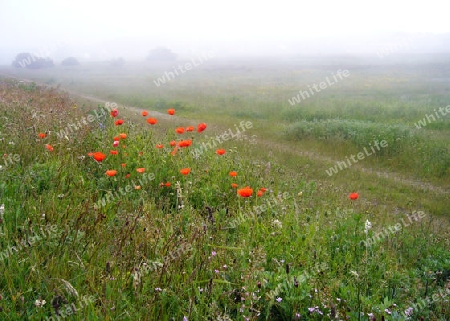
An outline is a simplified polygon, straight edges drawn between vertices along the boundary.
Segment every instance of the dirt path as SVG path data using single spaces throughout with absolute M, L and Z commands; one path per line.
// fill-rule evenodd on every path
M 437 194 L 450 194 L 450 185 L 446 188 L 439 187 L 427 182 L 425 182 L 404 177 L 394 172 L 377 171 L 370 168 L 366 168 L 361 166 L 356 165 L 351 168 L 354 170 L 358 170 L 365 173 L 374 174 L 381 178 L 385 178 L 400 184 L 426 191 L 430 191 Z M 292 146 L 282 145 L 278 143 L 275 145 L 271 140 L 261 140 L 259 137 L 256 143 L 262 146 L 272 146 L 279 149 L 284 152 L 293 153 L 300 156 L 309 158 L 317 161 L 335 164 L 337 160 L 321 155 L 319 155 L 311 151 L 305 151 L 297 150 L 293 151 Z M 87 95 L 63 88 L 59 88 L 72 96 L 100 103 L 106 103 L 107 101 L 100 98 Z M 155 111 L 149 111 L 154 115 L 162 119 L 169 120 L 179 119 L 178 117 Z M 20 79 L 14 76 L 0 73 L 3 77 L 12 78 L 26 82 L 34 82 L 38 85 L 43 86 L 49 86 L 29 79 Z M 138 113 L 145 109 L 139 107 L 129 106 L 124 106 L 124 108 Z

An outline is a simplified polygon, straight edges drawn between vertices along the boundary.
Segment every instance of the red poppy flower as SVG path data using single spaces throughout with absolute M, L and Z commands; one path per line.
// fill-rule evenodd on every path
M 154 125 L 158 122 L 157 119 L 153 118 L 149 118 L 145 121 L 148 121 L 146 122 L 152 125 Z
M 358 193 L 351 193 L 349 196 L 349 197 L 351 200 L 355 200 L 358 199 L 359 195 Z
M 170 187 L 171 185 L 171 183 L 170 182 L 166 182 L 165 185 L 166 187 Z
M 168 109 L 167 112 L 169 115 L 174 115 L 175 113 L 175 109 L 171 108 L 172 109 Z
M 143 154 L 143 152 L 141 151 L 137 154 L 140 156 L 144 155 Z
M 232 183 L 231 186 L 233 188 L 237 188 L 238 186 L 238 184 L 234 183 Z
M 121 125 L 125 122 L 123 121 L 125 120 L 120 119 L 116 120 L 115 124 L 116 126 Z
M 221 155 L 225 154 L 226 153 L 225 149 L 218 149 L 217 151 L 216 149 L 216 154 Z
M 183 127 L 177 127 L 175 131 L 179 134 L 183 134 L 185 130 Z
M 124 168 L 126 167 L 126 163 L 122 163 L 121 165 L 123 169 Z
M 126 174 L 125 178 L 128 178 L 132 175 L 128 173 L 129 174 Z
M 187 128 L 186 126 L 186 131 L 189 132 L 193 132 L 195 129 L 196 128 L 192 126 L 188 126 Z
M 188 175 L 190 172 L 190 168 L 184 168 L 180 170 L 180 173 L 184 175 Z
M 115 141 L 119 141 L 121 139 L 120 136 L 116 136 L 112 139 Z
M 176 141 L 174 141 L 174 140 L 170 142 L 170 146 L 172 146 L 172 147 L 176 145 L 177 144 Z
M 86 155 L 90 157 L 94 156 L 94 153 L 93 152 L 90 152 Z
M 126 139 L 127 138 L 127 134 L 123 133 L 120 133 L 119 137 L 122 139 Z
M 140 187 L 142 186 L 138 185 L 134 187 L 135 189 L 136 190 L 140 190 L 142 188 Z
M 248 185 L 247 187 L 240 189 L 237 190 L 237 193 L 242 197 L 250 197 L 252 195 L 253 191 L 253 189 L 251 189 Z
M 142 111 L 141 115 L 145 117 L 149 114 L 148 113 L 147 111 Z
M 145 168 L 137 168 L 136 171 L 140 173 L 141 173 L 145 172 Z
M 110 154 L 113 155 L 117 155 L 118 153 L 118 151 L 116 150 L 110 150 Z
M 46 144 L 45 147 L 48 151 L 52 152 L 54 149 L 50 144 Z
M 106 173 L 106 175 L 111 177 L 116 175 L 117 173 L 117 171 L 115 170 L 107 170 Z
M 100 152 L 95 152 L 93 155 L 94 159 L 99 162 L 103 161 L 106 157 L 106 155 Z
M 180 140 L 182 141 L 178 142 L 178 146 L 181 147 L 187 147 L 191 146 L 192 142 L 192 140 Z
M 44 133 L 39 133 L 38 136 L 42 139 L 44 139 L 47 135 Z
M 157 148 L 161 149 L 162 147 L 163 149 L 163 145 L 161 144 L 157 144 L 156 147 Z
M 257 196 L 260 197 L 264 194 L 264 192 L 260 190 L 257 192 Z
M 237 172 L 233 171 L 232 170 L 229 174 L 230 176 L 235 177 L 237 176 Z
M 175 146 L 175 147 L 171 153 L 172 156 L 175 156 L 177 152 L 178 148 L 178 146 Z
M 197 130 L 199 133 L 203 131 L 207 128 L 207 125 L 205 123 L 201 123 L 198 125 L 198 129 Z
M 117 117 L 118 115 L 118 110 L 117 109 L 113 109 L 110 113 L 112 117 Z

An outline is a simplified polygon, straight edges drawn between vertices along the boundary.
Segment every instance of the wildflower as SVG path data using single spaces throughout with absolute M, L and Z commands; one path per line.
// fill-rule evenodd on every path
M 281 222 L 277 219 L 275 219 L 272 223 L 274 227 L 281 228 L 282 228 L 282 222 Z
M 282 300 L 282 299 L 283 298 L 279 297 L 275 300 L 280 303 Z
M 359 195 L 358 193 L 351 193 L 349 196 L 349 197 L 351 200 L 355 200 L 358 199 Z
M 211 255 L 214 256 L 218 255 L 217 254 L 216 251 L 212 251 Z
M 173 140 L 170 142 L 170 146 L 174 147 L 177 143 L 175 143 L 177 142 Z
M 113 118 L 114 116 L 114 118 L 118 116 L 118 110 L 117 109 L 113 109 L 110 113 Z
M 221 155 L 225 154 L 226 153 L 225 149 L 218 149 L 217 151 L 216 149 L 216 154 Z
M 117 140 L 116 139 L 113 143 L 113 147 L 117 147 L 119 145 L 119 141 Z
M 142 111 L 141 114 L 142 116 L 146 117 L 148 114 L 148 112 L 146 111 Z
M 41 299 L 40 297 L 39 299 L 35 300 L 35 303 L 34 303 L 36 307 L 39 307 L 37 308 L 44 306 L 46 303 L 46 301 Z
M 257 197 L 261 197 L 264 193 L 263 191 L 259 190 L 257 193 Z
M 368 234 L 368 232 L 372 227 L 372 223 L 368 220 L 366 220 L 365 224 L 365 228 L 364 230 L 365 234 Z
M 237 190 L 237 193 L 242 197 L 250 197 L 252 195 L 253 191 L 253 189 L 251 189 L 248 185 L 247 187 L 240 189 Z
M 161 144 L 157 144 L 156 147 L 157 148 L 161 149 L 162 147 L 163 149 L 163 145 Z
M 193 132 L 195 129 L 196 128 L 192 126 L 188 126 L 187 128 L 186 126 L 186 131 L 189 132 Z
M 197 130 L 199 133 L 204 131 L 207 127 L 208 126 L 204 123 L 200 123 L 198 126 Z
M 412 316 L 413 312 L 413 308 L 411 307 L 409 307 L 409 308 L 405 310 L 405 315 L 408 316 Z
M 237 172 L 233 171 L 232 171 L 228 174 L 232 177 L 236 177 L 237 176 Z
M 188 175 L 190 172 L 190 168 L 184 168 L 180 170 L 180 173 L 184 175 Z
M 391 315 L 392 313 L 387 307 L 384 311 L 388 314 Z
M 129 173 L 127 174 L 126 174 L 125 178 L 128 178 L 132 175 Z
M 120 140 L 120 136 L 116 136 L 112 139 L 115 141 L 119 141 Z
M 117 171 L 115 170 L 107 170 L 106 173 L 106 175 L 112 177 L 116 175 L 117 173 Z
M 142 188 L 140 187 L 142 186 L 138 185 L 134 187 L 135 189 L 136 190 L 140 190 Z
M 121 165 L 123 169 L 124 168 L 126 167 L 126 163 L 122 163 Z
M 47 135 L 44 133 L 39 133 L 38 136 L 42 139 L 44 139 Z
M 100 162 L 104 160 L 106 157 L 106 155 L 100 152 L 96 152 L 93 154 L 93 158 L 97 161 Z
M 116 126 L 121 125 L 125 122 L 123 121 L 125 120 L 120 119 L 116 120 L 115 124 Z
M 93 152 L 90 152 L 86 155 L 90 157 L 94 156 L 94 153 Z
M 192 140 L 180 140 L 182 141 L 178 142 L 178 146 L 181 147 L 187 147 L 191 146 L 192 142 Z
M 116 150 L 110 150 L 110 154 L 113 155 L 117 155 L 118 153 L 118 151 Z
M 54 149 L 50 144 L 46 144 L 45 147 L 48 151 L 52 152 Z
M 238 184 L 234 183 L 232 183 L 231 186 L 233 188 L 237 188 L 238 186 Z
M 127 134 L 123 133 L 120 133 L 119 137 L 122 139 L 126 139 L 127 138 Z
M 183 134 L 185 130 L 183 127 L 177 127 L 175 131 L 177 132 L 175 133 L 182 134 Z
M 146 122 L 152 125 L 155 125 L 158 121 L 154 118 L 149 118 L 145 121 L 148 121 Z
M 175 113 L 175 109 L 171 108 L 172 109 L 168 109 L 167 112 L 169 115 L 174 115 Z
M 170 182 L 166 182 L 165 185 L 166 187 L 170 187 L 171 185 L 171 183 Z
M 144 173 L 145 172 L 145 168 L 137 168 L 136 171 L 140 173 Z

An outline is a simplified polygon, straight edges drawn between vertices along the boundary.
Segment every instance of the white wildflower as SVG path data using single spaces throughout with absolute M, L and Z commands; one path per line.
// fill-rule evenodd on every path
M 35 300 L 35 303 L 34 303 L 36 307 L 39 307 L 37 308 L 44 306 L 46 303 L 46 301 L 41 299 L 39 299 Z
M 365 234 L 368 234 L 368 232 L 372 227 L 372 223 L 368 220 L 366 220 L 365 224 L 365 228 L 364 230 Z

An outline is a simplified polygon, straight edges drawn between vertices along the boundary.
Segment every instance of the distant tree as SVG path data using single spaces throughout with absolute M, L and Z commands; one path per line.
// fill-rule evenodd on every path
M 167 48 L 159 47 L 161 48 L 156 48 L 150 51 L 149 55 L 147 56 L 147 60 L 150 61 L 173 61 L 175 60 L 177 55 Z
M 79 61 L 74 57 L 67 57 L 69 58 L 65 58 L 61 63 L 61 65 L 66 66 L 71 66 L 80 65 Z
M 118 57 L 120 58 L 115 58 L 110 62 L 111 66 L 120 67 L 124 65 L 125 63 L 125 59 L 122 57 Z
M 53 60 L 49 58 L 39 57 L 33 54 L 27 53 L 19 53 L 16 57 L 14 61 L 12 63 L 13 66 L 17 68 L 24 68 L 35 69 L 53 67 L 54 65 Z

